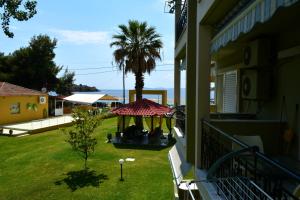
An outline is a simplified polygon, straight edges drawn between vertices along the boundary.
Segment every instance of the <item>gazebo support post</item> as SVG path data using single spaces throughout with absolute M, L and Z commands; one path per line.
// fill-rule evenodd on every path
M 118 117 L 117 130 L 117 132 L 120 132 L 120 121 L 119 123 L 120 117 Z
M 123 114 L 122 119 L 123 119 L 122 122 L 122 127 L 123 127 L 122 131 L 124 134 L 125 126 L 125 116 Z
M 172 118 L 170 116 L 169 121 L 170 125 L 169 132 L 170 136 L 172 134 L 171 131 L 172 131 L 171 126 L 172 128 Z
M 151 116 L 151 132 L 153 132 L 153 116 Z
M 160 120 L 159 127 L 161 130 L 162 126 L 162 116 L 160 116 Z

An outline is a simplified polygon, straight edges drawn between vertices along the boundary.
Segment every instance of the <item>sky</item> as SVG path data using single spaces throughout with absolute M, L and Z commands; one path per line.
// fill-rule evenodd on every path
M 86 84 L 90 86 L 95 86 L 99 89 L 122 89 L 122 73 L 114 67 L 112 54 L 113 50 L 109 45 L 112 40 L 112 35 L 118 33 L 118 25 L 123 24 L 127 24 L 129 19 L 135 19 L 141 21 L 145 21 L 150 25 L 156 27 L 157 32 L 161 35 L 164 46 L 161 52 L 162 60 L 157 62 L 156 71 L 152 72 L 150 76 L 145 75 L 145 88 L 173 88 L 174 84 L 174 60 L 174 14 L 164 13 L 164 4 L 165 0 L 107 0 L 38 0 L 37 13 L 31 20 L 24 22 L 12 21 L 11 28 L 15 35 L 13 39 L 7 37 L 0 30 L 0 52 L 7 54 L 21 47 L 27 46 L 29 41 L 34 35 L 45 34 L 57 39 L 58 43 L 55 51 L 56 55 L 55 60 L 56 64 L 75 72 L 75 84 Z M 133 74 L 126 75 L 126 89 L 133 89 L 135 81 Z

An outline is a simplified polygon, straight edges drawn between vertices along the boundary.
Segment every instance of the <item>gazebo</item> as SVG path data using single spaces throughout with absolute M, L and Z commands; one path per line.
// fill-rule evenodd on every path
M 111 111 L 118 116 L 122 116 L 122 122 L 121 124 L 123 132 L 126 127 L 125 126 L 125 116 L 136 117 L 136 116 L 151 117 L 151 132 L 153 131 L 154 117 L 160 117 L 160 126 L 161 124 L 161 117 L 170 112 L 172 110 L 168 107 L 162 105 L 147 99 L 143 99 L 140 101 L 136 101 L 122 106 Z M 118 123 L 118 129 L 120 129 L 120 123 Z M 147 124 L 149 127 L 148 123 Z

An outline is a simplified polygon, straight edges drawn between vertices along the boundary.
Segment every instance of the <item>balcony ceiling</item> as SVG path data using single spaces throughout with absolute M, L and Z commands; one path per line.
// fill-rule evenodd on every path
M 201 23 L 204 25 L 213 25 L 220 21 L 221 21 L 228 12 L 236 5 L 239 0 L 226 0 L 226 2 L 223 1 L 225 0 L 216 0 L 209 10 L 204 18 Z

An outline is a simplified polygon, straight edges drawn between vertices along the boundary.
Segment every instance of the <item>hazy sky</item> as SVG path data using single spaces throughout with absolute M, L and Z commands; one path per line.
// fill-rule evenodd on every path
M 170 14 L 164 13 L 164 0 L 108 0 L 110 1 L 98 0 L 38 0 L 38 14 L 30 20 L 26 22 L 18 22 L 12 21 L 11 28 L 16 36 L 13 39 L 7 38 L 1 30 L 0 37 L 0 52 L 9 53 L 23 46 L 27 45 L 32 36 L 40 34 L 46 34 L 58 40 L 58 44 L 55 51 L 56 55 L 55 62 L 59 65 L 63 65 L 76 73 L 76 83 L 86 84 L 91 86 L 95 86 L 100 89 L 122 89 L 122 73 L 112 67 L 112 50 L 109 46 L 113 34 L 117 33 L 119 24 L 127 24 L 129 19 L 136 19 L 140 21 L 147 21 L 149 25 L 156 27 L 157 32 L 161 34 L 164 47 L 161 52 L 162 61 L 158 63 L 157 70 L 145 78 L 145 87 L 150 88 L 173 88 L 173 63 L 174 41 L 174 15 Z M 126 88 L 130 89 L 134 88 L 134 75 L 128 74 L 126 78 Z

